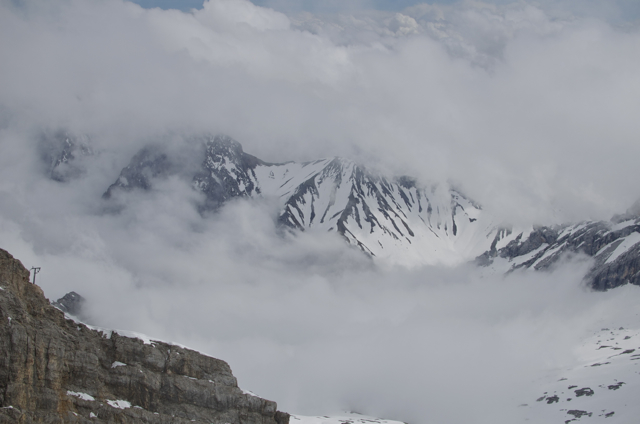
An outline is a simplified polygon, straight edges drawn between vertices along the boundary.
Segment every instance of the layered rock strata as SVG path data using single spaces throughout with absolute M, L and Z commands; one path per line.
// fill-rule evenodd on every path
M 241 391 L 227 363 L 185 348 L 161 342 L 125 337 L 114 332 L 97 331 L 65 317 L 64 313 L 49 304 L 39 287 L 29 282 L 29 271 L 6 251 L 0 249 L 0 423 L 168 423 L 190 423 L 288 424 L 289 415 L 278 411 L 275 403 Z

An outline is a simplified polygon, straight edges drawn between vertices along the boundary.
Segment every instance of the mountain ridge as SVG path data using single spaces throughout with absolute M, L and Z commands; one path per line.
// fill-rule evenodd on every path
M 580 223 L 559 225 L 551 227 L 541 226 L 522 231 L 513 231 L 517 236 L 505 246 L 498 248 L 493 244 L 491 249 L 476 258 L 476 263 L 482 266 L 492 268 L 500 272 L 513 272 L 517 270 L 530 269 L 541 271 L 551 269 L 567 257 L 582 255 L 594 261 L 584 280 L 592 289 L 603 291 L 626 284 L 640 285 L 640 216 L 631 210 L 622 215 L 615 216 L 609 221 L 585 221 Z
M 185 153 L 158 142 L 146 145 L 136 153 L 104 193 L 103 198 L 108 202 L 121 193 L 153 190 L 156 181 L 176 175 L 202 195 L 204 200 L 196 206 L 201 215 L 214 212 L 232 199 L 274 198 L 281 208 L 275 224 L 294 230 L 334 232 L 365 253 L 391 264 L 411 267 L 436 264 L 455 265 L 471 261 L 488 269 L 503 273 L 521 269 L 546 270 L 568 256 L 585 255 L 594 259 L 594 265 L 584 281 L 596 290 L 604 290 L 628 283 L 640 285 L 640 208 L 638 204 L 609 221 L 587 221 L 580 223 L 515 229 L 499 225 L 474 201 L 454 187 L 442 185 L 425 185 L 408 176 L 385 176 L 349 159 L 334 157 L 305 162 L 267 162 L 245 152 L 240 143 L 226 135 L 203 134 L 183 137 L 181 146 L 187 146 Z M 51 178 L 64 182 L 58 175 L 78 175 L 65 170 L 77 168 L 73 160 L 91 151 L 85 138 L 73 137 L 64 132 L 57 132 L 51 141 L 63 157 L 46 156 Z M 615 258 L 609 259 L 619 246 L 625 251 L 618 251 Z
M 407 265 L 440 263 L 455 264 L 471 259 L 488 249 L 497 229 L 485 219 L 482 208 L 457 190 L 448 187 L 419 185 L 416 180 L 406 176 L 386 177 L 348 159 L 336 157 L 300 163 L 294 162 L 268 163 L 243 151 L 241 144 L 227 136 L 204 136 L 193 137 L 189 142 L 203 145 L 197 169 L 186 170 L 160 148 L 145 147 L 136 154 L 103 196 L 107 200 L 117 191 L 151 190 L 153 180 L 180 174 L 198 191 L 204 194 L 205 200 L 199 207 L 200 212 L 212 212 L 233 198 L 273 197 L 279 201 L 281 209 L 277 222 L 284 227 L 306 231 L 335 231 L 353 245 L 373 256 L 385 258 L 391 262 Z M 417 244 L 430 251 L 422 253 L 408 247 Z

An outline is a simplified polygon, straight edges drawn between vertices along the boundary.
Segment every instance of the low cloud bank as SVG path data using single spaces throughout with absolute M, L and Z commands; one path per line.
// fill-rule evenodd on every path
M 73 289 L 88 299 L 87 321 L 105 327 L 138 331 L 160 339 L 176 342 L 229 361 L 242 387 L 279 402 L 281 409 L 300 414 L 326 414 L 349 410 L 416 423 L 443 422 L 513 422 L 521 416 L 517 405 L 533 401 L 538 394 L 534 383 L 550 369 L 572 365 L 572 350 L 589 331 L 608 325 L 625 325 L 640 294 L 635 286 L 604 293 L 590 292 L 580 281 L 590 263 L 581 261 L 565 264 L 551 273 L 515 273 L 507 276 L 483 274 L 472 265 L 455 268 L 429 267 L 410 270 L 380 265 L 332 234 L 279 233 L 274 225 L 277 209 L 267 201 L 235 201 L 206 221 L 184 205 L 189 203 L 190 189 L 170 181 L 166 185 L 177 184 L 171 197 L 153 193 L 131 198 L 126 211 L 116 215 L 81 214 L 58 220 L 58 226 L 39 225 L 32 216 L 20 224 L 5 218 L 0 221 L 3 244 L 26 264 L 43 267 L 37 279 L 52 300 Z

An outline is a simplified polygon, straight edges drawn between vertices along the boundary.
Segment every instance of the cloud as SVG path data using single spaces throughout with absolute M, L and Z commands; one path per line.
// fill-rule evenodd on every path
M 417 5 L 401 12 L 356 12 L 286 15 L 239 0 L 213 0 L 191 13 L 142 9 L 130 3 L 117 1 L 97 3 L 71 0 L 45 4 L 29 1 L 20 9 L 3 2 L 2 76 L 12 83 L 2 85 L 3 122 L 30 127 L 67 128 L 89 134 L 124 163 L 143 141 L 175 128 L 228 133 L 243 142 L 246 150 L 269 161 L 312 159 L 340 154 L 378 163 L 379 167 L 408 172 L 427 180 L 451 179 L 502 219 L 544 222 L 607 217 L 633 203 L 640 194 L 633 183 L 636 122 L 632 115 L 638 96 L 636 52 L 640 37 L 636 28 L 618 29 L 605 22 L 522 2 L 500 5 L 475 2 L 451 5 Z
M 216 214 L 204 218 L 195 210 L 201 196 L 180 178 L 166 178 L 149 192 L 123 193 L 120 213 L 106 211 L 101 195 L 142 145 L 159 141 L 182 153 L 189 149 L 184 134 L 225 132 L 242 142 L 246 151 L 268 161 L 307 160 L 342 154 L 387 172 L 412 174 L 426 182 L 451 180 L 498 218 L 515 224 L 609 217 L 640 198 L 637 182 L 639 77 L 637 72 L 640 35 L 633 24 L 618 27 L 594 8 L 581 14 L 567 6 L 560 10 L 547 3 L 421 5 L 397 12 L 343 10 L 339 13 L 284 14 L 239 0 L 210 0 L 198 11 L 146 10 L 128 2 L 70 0 L 9 2 L 0 2 L 0 237 L 3 246 L 28 266 L 42 266 L 39 282 L 52 299 L 74 289 L 90 300 L 90 321 L 103 326 L 129 329 L 180 342 L 230 361 L 242 385 L 298 413 L 324 413 L 343 408 L 410 421 L 479 422 L 495 413 L 513 423 L 511 406 L 528 401 L 530 382 L 543 368 L 571 361 L 570 345 L 604 316 L 616 318 L 637 295 L 631 287 L 596 296 L 579 286 L 586 264 L 570 264 L 553 273 L 480 278 L 474 268 L 385 268 L 331 234 L 279 233 L 274 224 L 279 206 L 271 200 L 231 203 Z M 87 137 L 95 154 L 83 159 L 83 176 L 64 183 L 50 180 L 40 157 L 41 135 L 61 130 Z
M 57 226 L 33 226 L 33 220 L 18 227 L 4 216 L 0 223 L 4 244 L 27 265 L 42 266 L 39 280 L 49 297 L 56 298 L 72 288 L 88 299 L 88 321 L 104 327 L 139 331 L 160 339 L 181 343 L 229 361 L 242 387 L 278 402 L 281 409 L 300 414 L 330 414 L 344 409 L 411 422 L 514 422 L 519 418 L 517 406 L 537 398 L 535 381 L 548 369 L 572 364 L 574 347 L 589 330 L 620 324 L 637 300 L 637 286 L 604 293 L 589 292 L 580 282 L 589 263 L 571 263 L 551 273 L 528 273 L 482 277 L 474 267 L 405 269 L 382 267 L 332 234 L 277 234 L 266 211 L 275 208 L 246 201 L 233 202 L 221 211 L 221 216 L 204 222 L 187 206 L 192 192 L 176 181 L 168 181 L 156 192 L 132 199 L 122 215 L 92 215 L 81 212 L 67 220 L 56 218 Z M 52 221 L 56 214 L 50 211 L 47 220 Z

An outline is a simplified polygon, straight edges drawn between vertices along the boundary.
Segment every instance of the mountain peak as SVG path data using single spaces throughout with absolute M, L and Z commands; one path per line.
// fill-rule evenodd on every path
M 228 136 L 223 134 L 219 134 L 214 136 L 208 135 L 203 136 L 207 150 L 213 154 L 223 156 L 238 155 L 242 155 L 244 152 L 241 144 L 235 140 Z
M 344 157 L 335 157 L 308 162 L 267 163 L 244 152 L 240 143 L 225 135 L 207 135 L 193 138 L 203 146 L 196 167 L 182 170 L 183 163 L 174 159 L 166 149 L 155 147 L 144 147 L 122 171 L 120 177 L 104 194 L 107 199 L 113 190 L 151 189 L 155 179 L 177 174 L 185 177 L 194 189 L 204 194 L 205 202 L 199 206 L 201 212 L 213 211 L 233 198 L 271 197 L 281 202 L 281 209 L 278 224 L 305 231 L 335 231 L 351 244 L 371 255 L 407 265 L 429 263 L 459 263 L 477 256 L 489 248 L 496 230 L 477 205 L 459 192 L 447 187 L 438 190 L 423 188 L 415 179 L 408 177 L 393 178 L 370 170 L 364 166 Z

